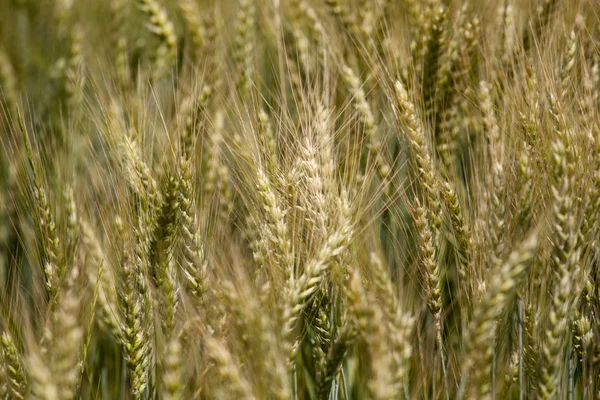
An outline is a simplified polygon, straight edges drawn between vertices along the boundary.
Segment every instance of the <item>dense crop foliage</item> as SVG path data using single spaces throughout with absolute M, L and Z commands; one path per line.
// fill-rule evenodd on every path
M 0 12 L 0 399 L 417 399 L 600 398 L 600 49 L 599 0 L 371 0 L 2 0 Z

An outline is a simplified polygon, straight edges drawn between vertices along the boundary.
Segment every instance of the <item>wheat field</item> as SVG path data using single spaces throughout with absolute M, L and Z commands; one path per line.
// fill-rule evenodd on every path
M 600 1 L 588 0 L 0 0 L 0 399 L 243 399 L 306 400 L 415 399 L 600 399 Z

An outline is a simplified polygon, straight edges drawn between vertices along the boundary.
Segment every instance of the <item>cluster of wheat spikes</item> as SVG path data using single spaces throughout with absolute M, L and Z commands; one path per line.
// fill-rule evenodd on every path
M 84 0 L 4 0 L 0 2 L 0 399 L 307 399 L 600 399 L 600 0 Z

